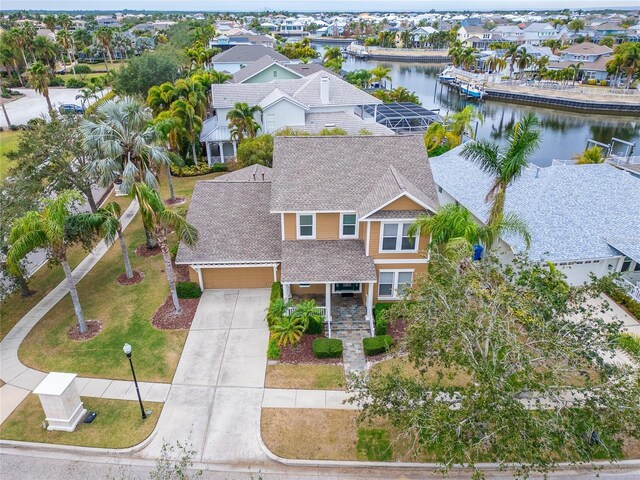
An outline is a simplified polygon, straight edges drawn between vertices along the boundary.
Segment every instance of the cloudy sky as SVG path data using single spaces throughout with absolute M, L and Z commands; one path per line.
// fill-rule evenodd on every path
M 639 0 L 487 0 L 481 3 L 476 0 L 458 0 L 454 3 L 450 0 L 327 0 L 237 0 L 233 1 L 191 0 L 111 0 L 100 2 L 91 2 L 87 0 L 1 0 L 1 10 L 24 9 L 47 9 L 66 10 L 107 9 L 111 10 L 130 9 L 216 11 L 252 11 L 280 9 L 294 11 L 397 11 L 406 10 L 427 11 L 432 9 L 443 10 L 454 8 L 458 10 L 470 9 L 499 10 L 532 9 L 538 10 L 549 9 L 559 10 L 565 8 L 583 9 L 609 7 L 636 7 L 640 5 Z

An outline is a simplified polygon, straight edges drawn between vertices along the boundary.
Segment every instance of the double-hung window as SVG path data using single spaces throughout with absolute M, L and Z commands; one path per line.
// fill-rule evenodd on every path
M 315 239 L 315 214 L 311 213 L 297 213 L 297 239 Z
M 417 238 L 411 239 L 408 233 L 412 223 L 382 223 L 382 230 L 380 250 L 382 252 L 413 252 L 417 251 Z
M 341 215 L 340 234 L 340 238 L 357 238 L 357 218 L 355 213 L 353 214 L 342 213 Z
M 394 299 L 402 297 L 406 291 L 411 286 L 413 279 L 413 271 L 381 271 L 379 275 L 378 290 L 378 297 Z

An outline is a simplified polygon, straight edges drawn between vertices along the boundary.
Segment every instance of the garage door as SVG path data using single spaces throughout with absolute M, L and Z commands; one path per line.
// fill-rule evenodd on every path
M 203 285 L 205 289 L 246 288 L 270 288 L 273 282 L 273 267 L 253 267 L 241 268 L 203 268 L 202 273 Z

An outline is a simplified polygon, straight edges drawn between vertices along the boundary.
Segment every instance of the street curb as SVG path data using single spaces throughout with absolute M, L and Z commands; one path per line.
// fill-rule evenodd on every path
M 273 453 L 264 443 L 261 432 L 262 406 L 261 408 L 257 436 L 259 445 L 262 450 L 271 460 L 287 466 L 327 468 L 382 468 L 391 469 L 395 468 L 402 469 L 428 469 L 437 470 L 442 468 L 442 464 L 435 463 L 387 462 L 357 461 L 319 460 L 292 459 L 281 457 Z M 616 462 L 600 461 L 584 464 L 575 464 L 564 462 L 556 464 L 556 470 L 577 470 L 582 471 L 587 470 L 592 471 L 596 466 L 604 469 L 608 467 L 619 470 L 640 468 L 640 458 L 630 460 L 621 460 Z M 475 465 L 481 471 L 495 471 L 506 472 L 511 470 L 502 468 L 497 463 L 479 463 Z M 468 467 L 453 466 L 450 472 L 458 472 L 471 471 Z
M 124 455 L 136 453 L 142 450 L 151 443 L 158 431 L 160 418 L 158 418 L 155 428 L 145 439 L 136 445 L 121 449 L 116 449 L 93 447 L 86 447 L 71 445 L 67 445 L 20 441 L 0 439 L 0 449 L 13 449 L 38 450 L 61 453 L 68 453 L 89 454 L 109 456 L 118 455 Z

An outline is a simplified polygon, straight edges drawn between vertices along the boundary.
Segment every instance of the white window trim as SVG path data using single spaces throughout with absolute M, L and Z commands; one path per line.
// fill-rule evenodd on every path
M 358 217 L 356 212 L 350 213 L 344 212 L 340 213 L 339 236 L 340 239 L 358 239 L 359 221 Z M 343 235 L 344 217 L 346 215 L 355 215 L 355 222 L 354 235 Z
M 362 283 L 360 282 L 336 282 L 331 284 L 332 286 L 332 293 L 362 293 Z M 344 291 L 343 290 L 337 291 L 335 287 L 336 287 L 336 283 L 356 283 L 360 284 L 358 290 Z
M 379 300 L 399 300 L 403 297 L 398 297 L 398 279 L 400 273 L 412 273 L 411 285 L 413 285 L 415 273 L 415 269 L 404 269 L 396 270 L 382 269 L 378 271 L 378 275 L 377 292 Z M 392 295 L 388 296 L 380 295 L 380 285 L 382 284 L 380 281 L 380 273 L 393 273 L 394 275 L 392 287 Z
M 316 212 L 296 212 L 296 240 L 316 240 Z M 312 236 L 300 236 L 300 215 L 311 215 L 313 220 L 312 223 Z
M 403 225 L 408 224 L 410 225 L 414 222 L 392 222 L 386 221 L 384 222 L 380 222 L 379 243 L 379 248 L 378 250 L 380 254 L 414 253 L 418 252 L 420 233 L 418 233 L 414 238 L 414 242 L 413 249 L 398 249 L 402 242 L 402 237 Z M 394 224 L 398 225 L 398 229 L 396 237 L 396 250 L 383 250 L 384 228 L 385 224 Z

